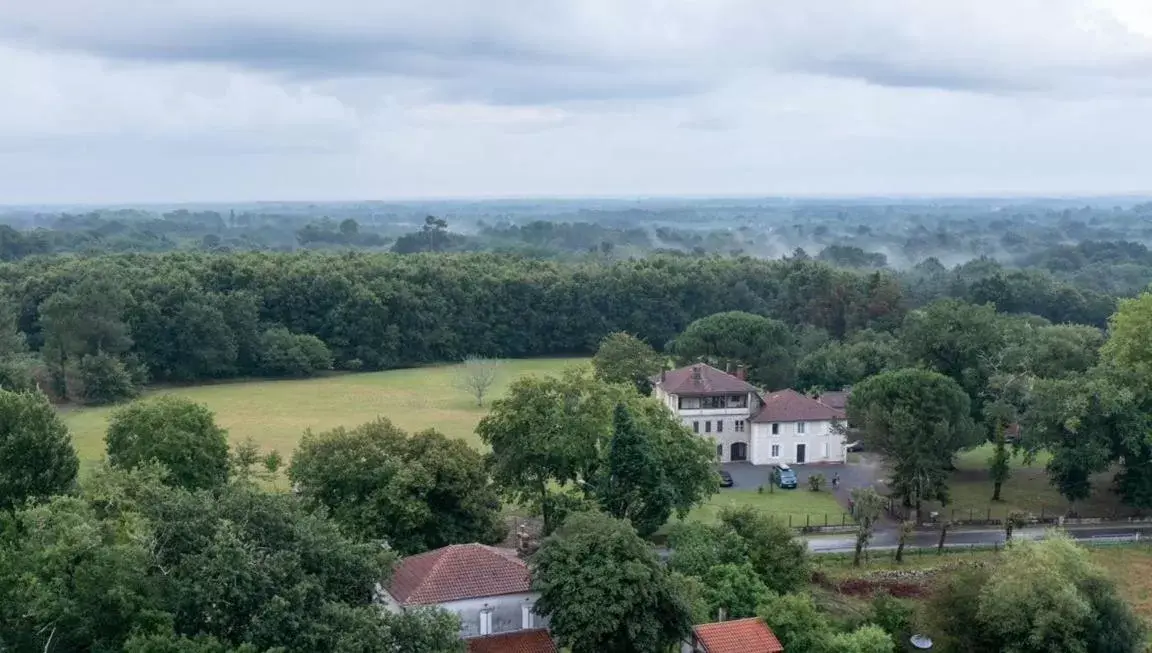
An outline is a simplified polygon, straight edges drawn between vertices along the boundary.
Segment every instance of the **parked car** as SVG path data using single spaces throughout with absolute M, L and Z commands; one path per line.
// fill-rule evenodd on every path
M 720 487 L 726 488 L 733 487 L 734 482 L 730 473 L 724 470 L 719 470 L 720 483 Z
M 864 446 L 862 441 L 856 441 L 847 445 L 846 450 L 851 453 L 855 453 L 864 451 Z
M 783 489 L 795 489 L 798 484 L 797 474 L 785 463 L 780 463 L 773 466 L 776 479 L 779 487 Z

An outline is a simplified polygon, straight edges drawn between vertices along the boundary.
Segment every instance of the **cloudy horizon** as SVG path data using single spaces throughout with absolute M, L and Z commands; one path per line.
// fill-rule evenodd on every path
M 974 0 L 936 4 L 917 0 L 696 0 L 584 0 L 395 2 L 272 0 L 180 0 L 143 6 L 132 0 L 43 0 L 0 15 L 0 204 L 335 200 L 522 197 L 1080 195 L 1145 194 L 1152 190 L 1152 129 L 1152 4 L 1140 0 Z

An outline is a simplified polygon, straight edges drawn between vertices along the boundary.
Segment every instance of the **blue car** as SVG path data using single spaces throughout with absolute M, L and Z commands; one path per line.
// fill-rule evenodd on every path
M 781 463 L 773 466 L 778 485 L 781 489 L 796 489 L 798 482 L 796 473 L 785 463 Z

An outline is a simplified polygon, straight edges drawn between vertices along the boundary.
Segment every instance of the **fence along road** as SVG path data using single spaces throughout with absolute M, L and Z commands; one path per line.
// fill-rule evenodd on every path
M 1138 541 L 1152 539 L 1152 524 L 1097 525 L 1088 527 L 1070 527 L 1061 529 L 1077 542 L 1087 546 Z M 945 542 L 945 548 L 970 548 L 1003 546 L 1006 540 L 1004 529 L 981 528 L 977 529 L 949 529 Z M 810 551 L 814 554 L 840 554 L 853 552 L 855 547 L 855 535 L 839 535 L 835 536 L 805 536 Z M 907 538 L 906 549 L 922 548 L 927 549 L 935 548 L 939 539 L 939 531 L 916 531 Z M 898 545 L 898 534 L 888 530 L 875 533 L 869 545 L 869 550 L 897 549 Z M 1019 527 L 1013 530 L 1013 539 L 1041 540 L 1051 528 L 1042 527 Z

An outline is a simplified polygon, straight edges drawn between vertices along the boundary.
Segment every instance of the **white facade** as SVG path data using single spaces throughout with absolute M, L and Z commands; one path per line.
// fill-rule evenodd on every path
M 445 602 L 434 605 L 457 615 L 460 620 L 460 638 L 468 638 L 486 635 L 507 633 L 525 629 L 546 628 L 549 620 L 534 613 L 535 604 L 539 597 L 538 593 L 522 593 Z M 385 609 L 397 613 L 405 610 L 388 592 L 380 592 L 378 597 Z
M 666 392 L 658 386 L 654 390 L 655 397 L 680 417 L 685 426 L 702 436 L 710 438 L 716 447 L 719 460 L 723 462 L 750 460 L 752 424 L 751 420 L 759 411 L 761 403 L 756 393 L 735 393 L 727 395 L 704 397 L 684 397 Z M 720 403 L 725 407 L 701 407 Z
M 752 425 L 751 459 L 754 465 L 767 465 L 778 463 L 797 464 L 810 463 L 845 462 L 847 442 L 831 420 L 818 421 L 780 422 L 758 422 Z

